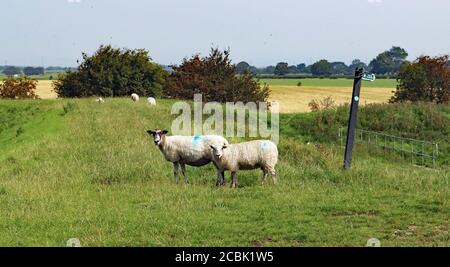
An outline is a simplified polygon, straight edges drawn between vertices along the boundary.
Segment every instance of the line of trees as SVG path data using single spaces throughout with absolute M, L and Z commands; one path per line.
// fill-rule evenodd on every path
M 49 72 L 54 73 L 64 72 L 71 69 L 71 68 L 67 67 L 51 66 L 45 68 L 40 66 L 36 67 L 30 66 L 23 67 L 17 66 L 3 65 L 5 66 L 0 66 L 0 72 L 7 76 L 23 75 L 27 76 L 34 75 L 42 75 Z
M 236 68 L 239 73 L 250 72 L 257 74 L 266 74 L 282 76 L 289 74 L 311 74 L 317 76 L 344 75 L 352 75 L 356 67 L 362 67 L 376 74 L 389 75 L 397 75 L 404 63 L 407 63 L 406 59 L 408 55 L 407 51 L 401 47 L 393 46 L 392 48 L 383 52 L 378 55 L 368 64 L 367 64 L 359 59 L 355 59 L 348 65 L 340 61 L 334 62 L 330 62 L 326 59 L 322 59 L 308 66 L 304 62 L 296 65 L 290 65 L 286 62 L 280 62 L 273 66 L 268 66 L 263 68 L 259 68 L 252 66 L 246 62 L 242 61 L 236 64 Z

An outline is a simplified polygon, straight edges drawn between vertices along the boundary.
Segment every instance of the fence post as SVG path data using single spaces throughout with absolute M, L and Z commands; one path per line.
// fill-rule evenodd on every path
M 344 169 L 348 169 L 351 167 L 352 155 L 355 131 L 356 126 L 356 122 L 360 92 L 363 73 L 363 68 L 358 67 L 355 71 L 352 96 L 348 125 L 346 144 L 344 156 Z

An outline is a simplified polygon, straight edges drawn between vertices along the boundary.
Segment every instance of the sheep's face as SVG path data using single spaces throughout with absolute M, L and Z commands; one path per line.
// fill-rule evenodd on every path
M 156 129 L 158 130 L 147 130 L 147 133 L 153 137 L 153 142 L 156 144 L 154 145 L 159 145 L 162 141 L 164 135 L 168 133 L 168 131 L 166 130 L 162 130 Z
M 223 143 L 225 144 L 217 145 L 210 145 L 210 148 L 211 146 L 213 156 L 219 159 L 223 156 L 223 150 L 227 148 L 227 144 Z

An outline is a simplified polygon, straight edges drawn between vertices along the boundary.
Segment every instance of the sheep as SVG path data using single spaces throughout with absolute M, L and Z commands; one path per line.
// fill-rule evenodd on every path
M 156 105 L 156 99 L 152 97 L 148 97 L 147 100 L 148 104 L 151 105 Z
M 134 102 L 138 102 L 139 100 L 139 95 L 135 94 L 137 93 L 133 93 L 131 94 L 131 98 Z
M 158 147 L 163 154 L 166 160 L 173 163 L 173 171 L 177 184 L 178 182 L 178 168 L 181 164 L 182 173 L 186 183 L 189 183 L 185 167 L 185 165 L 195 166 L 197 167 L 205 165 L 212 162 L 212 155 L 210 151 L 210 146 L 213 145 L 217 146 L 219 145 L 228 145 L 228 141 L 224 137 L 217 135 L 175 136 L 165 136 L 169 132 L 166 130 L 155 129 L 157 130 L 147 130 L 147 133 L 153 137 L 153 141 Z M 214 162 L 214 164 L 218 172 L 216 185 L 218 185 L 220 181 L 220 177 L 223 177 L 224 173 L 220 173 Z
M 102 97 L 98 97 L 95 101 L 99 103 L 104 103 L 105 102 L 103 98 Z
M 218 173 L 223 174 L 220 178 L 220 184 L 224 185 L 224 178 L 223 173 L 228 169 L 231 173 L 232 180 L 231 187 L 234 188 L 237 186 L 237 176 L 236 174 L 238 170 L 245 170 L 261 168 L 262 172 L 262 183 L 264 183 L 269 172 L 271 174 L 273 183 L 276 184 L 277 182 L 275 167 L 278 160 L 278 150 L 276 144 L 268 140 L 256 140 L 237 144 L 223 145 L 214 144 L 210 146 L 213 160 L 218 168 Z

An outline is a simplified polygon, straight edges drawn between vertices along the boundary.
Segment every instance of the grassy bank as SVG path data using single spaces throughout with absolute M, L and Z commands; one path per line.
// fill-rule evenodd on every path
M 64 246 L 68 238 L 78 237 L 84 246 L 346 246 L 363 246 L 370 237 L 380 238 L 382 246 L 449 246 L 450 240 L 448 219 L 450 212 L 449 172 L 445 170 L 433 170 L 411 166 L 403 162 L 377 156 L 362 150 L 357 151 L 352 171 L 341 171 L 343 150 L 334 144 L 316 141 L 309 145 L 305 144 L 307 136 L 290 125 L 291 116 L 281 115 L 280 155 L 278 167 L 279 185 L 260 185 L 260 171 L 243 171 L 239 173 L 240 188 L 233 190 L 228 187 L 215 188 L 215 172 L 212 166 L 198 168 L 188 167 L 189 185 L 174 183 L 171 164 L 165 161 L 144 130 L 151 128 L 169 128 L 173 118 L 170 114 L 172 100 L 159 100 L 157 107 L 150 107 L 143 101 L 136 103 L 124 98 L 106 99 L 106 103 L 100 105 L 91 98 L 74 100 L 0 101 L 1 126 L 0 137 L 0 168 L 0 246 Z M 298 122 L 305 120 L 299 117 Z

